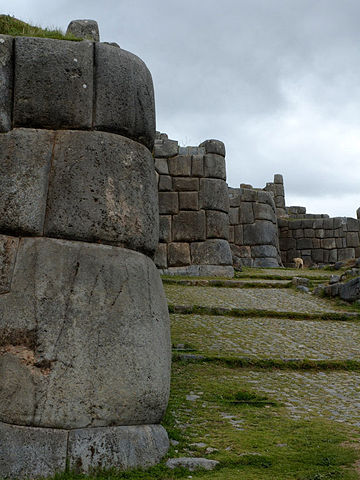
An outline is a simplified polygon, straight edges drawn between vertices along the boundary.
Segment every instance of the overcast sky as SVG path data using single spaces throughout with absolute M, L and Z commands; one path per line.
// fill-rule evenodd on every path
M 260 188 L 278 172 L 284 175 L 287 205 L 305 205 L 309 213 L 328 213 L 333 216 L 354 216 L 360 202 L 360 0 L 70 0 L 0 0 L 2 12 L 42 26 L 56 26 L 65 30 L 70 21 L 79 17 L 98 20 L 102 41 L 116 41 L 123 48 L 140 56 L 152 72 L 155 88 L 158 130 L 165 132 L 182 145 L 197 145 L 207 138 L 216 138 L 225 142 L 227 153 L 227 177 L 230 187 L 246 182 Z

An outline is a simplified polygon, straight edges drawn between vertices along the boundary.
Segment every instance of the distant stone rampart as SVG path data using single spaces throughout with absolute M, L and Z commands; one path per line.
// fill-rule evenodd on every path
M 198 147 L 179 147 L 176 141 L 168 139 L 166 134 L 157 134 L 154 150 L 156 172 L 158 176 L 160 227 L 159 245 L 155 257 L 155 262 L 163 273 L 172 274 L 207 275 L 233 276 L 232 257 L 228 240 L 229 236 L 229 205 L 228 188 L 226 183 L 225 148 L 222 142 L 214 140 L 207 140 Z

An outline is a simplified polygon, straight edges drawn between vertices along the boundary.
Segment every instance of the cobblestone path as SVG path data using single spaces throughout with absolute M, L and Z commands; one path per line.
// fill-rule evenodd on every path
M 327 370 L 323 364 L 311 371 L 301 370 L 293 370 L 285 365 L 282 369 L 268 368 L 259 369 L 237 368 L 218 381 L 234 381 L 274 397 L 285 405 L 291 417 L 296 418 L 322 417 L 356 427 L 360 427 L 360 368 L 354 366 L 354 371 L 346 371 L 340 363 L 347 360 L 360 361 L 360 321 L 355 319 L 342 321 L 318 320 L 298 320 L 282 318 L 261 318 L 257 315 L 239 318 L 193 314 L 171 314 L 172 341 L 178 352 L 182 349 L 192 349 L 195 357 L 200 354 L 218 358 L 246 358 L 274 360 L 305 359 L 323 362 L 337 360 L 340 365 L 337 369 Z M 223 307 L 284 312 L 300 312 L 305 313 L 342 311 L 344 307 L 337 306 L 329 300 L 322 299 L 288 288 L 261 288 L 261 280 L 258 288 L 235 288 L 165 285 L 166 294 L 170 304 L 179 305 L 198 305 L 212 307 Z M 274 273 L 289 277 L 289 270 L 274 270 Z M 254 277 L 261 277 L 261 272 L 256 271 Z M 266 270 L 266 274 L 273 273 Z
M 251 309 L 306 313 L 329 312 L 338 311 L 340 310 L 327 300 L 317 298 L 291 289 L 261 288 L 259 283 L 259 288 L 243 288 L 239 289 L 235 288 L 211 287 L 184 287 L 177 285 L 164 285 L 169 304 L 182 305 L 197 305 L 211 307 L 223 307 L 245 309 Z

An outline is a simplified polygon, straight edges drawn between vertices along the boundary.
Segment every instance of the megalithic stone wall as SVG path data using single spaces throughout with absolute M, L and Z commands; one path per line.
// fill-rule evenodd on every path
M 283 178 L 282 174 L 274 174 L 274 182 L 268 182 L 263 190 L 267 191 L 272 192 L 276 209 L 276 213 L 279 218 L 287 214 L 285 203 L 285 194 Z
M 334 263 L 338 261 L 343 261 L 360 256 L 360 221 L 357 219 L 344 217 L 326 218 L 293 218 L 280 218 L 278 221 L 279 226 L 280 244 L 282 260 L 285 266 L 293 266 L 293 258 L 300 257 L 304 260 L 305 265 Z
M 233 258 L 234 266 L 267 267 L 281 267 L 276 209 L 272 191 L 265 191 L 260 189 L 246 188 L 229 188 L 230 208 L 230 233 L 229 237 Z
M 152 153 L 155 131 L 154 97 L 151 76 L 144 63 L 134 55 L 114 46 L 86 41 L 73 42 L 34 38 L 0 36 L 0 330 L 0 477 L 47 477 L 69 466 L 85 472 L 94 467 L 132 467 L 153 465 L 167 452 L 168 436 L 159 424 L 168 402 L 170 370 L 170 343 L 167 304 L 158 272 L 151 258 L 157 246 L 159 233 L 158 195 Z
M 166 134 L 158 133 L 154 146 L 155 165 L 158 176 L 160 227 L 159 243 L 155 257 L 155 263 L 162 272 L 168 274 L 208 275 L 233 276 L 232 258 L 228 240 L 229 232 L 229 203 L 225 164 L 225 148 L 222 142 L 215 140 L 207 140 L 198 147 L 179 147 L 177 141 L 169 140 Z

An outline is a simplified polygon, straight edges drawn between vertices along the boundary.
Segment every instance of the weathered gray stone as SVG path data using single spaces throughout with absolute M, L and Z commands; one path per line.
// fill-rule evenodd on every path
M 159 202 L 159 213 L 162 214 L 177 214 L 179 210 L 179 206 L 178 193 L 176 192 L 159 192 L 158 196 Z
M 339 295 L 341 299 L 352 302 L 357 300 L 360 299 L 360 277 L 359 277 L 352 279 L 347 282 L 344 284 L 339 284 Z
M 335 249 L 336 247 L 336 240 L 333 238 L 325 238 L 321 240 L 321 244 L 322 248 L 327 249 Z
M 11 290 L 10 289 L 17 252 L 19 242 L 19 238 L 0 235 L 0 294 L 7 293 Z
M 237 207 L 230 207 L 229 212 L 229 221 L 230 225 L 237 225 L 239 222 L 239 208 Z
M 360 223 L 359 220 L 352 218 L 347 218 L 346 227 L 347 225 L 347 231 L 350 232 L 359 232 L 360 227 Z
M 274 174 L 274 183 L 277 184 L 283 184 L 283 176 L 280 174 Z
M 206 236 L 205 211 L 180 211 L 179 214 L 173 217 L 172 230 L 173 241 L 188 242 L 196 241 L 205 240 Z
M 315 237 L 315 230 L 313 229 L 304 229 L 304 236 L 308 238 L 311 238 Z
M 169 175 L 168 163 L 166 158 L 155 158 L 155 168 L 157 172 L 161 175 Z
M 154 262 L 156 266 L 160 269 L 166 269 L 167 267 L 167 243 L 159 243 L 156 250 L 154 257 Z
M 198 458 L 190 457 L 192 458 L 184 457 L 180 457 L 178 458 L 174 458 L 167 460 L 166 464 L 168 468 L 174 469 L 177 467 L 183 467 L 189 469 L 189 471 L 195 471 L 198 469 L 213 470 L 219 463 L 218 461 L 202 458 Z
M 176 156 L 178 153 L 179 146 L 177 141 L 164 138 L 160 140 L 162 141 L 155 141 L 154 148 L 154 153 L 155 157 L 160 158 L 168 158 Z
M 50 165 L 54 139 L 54 132 L 43 130 L 21 129 L 15 129 L 7 133 L 0 134 L 0 231 L 7 233 L 39 235 L 43 233 Z
M 227 214 L 223 212 L 214 211 L 208 210 L 206 213 L 206 238 L 220 238 L 228 240 L 229 236 L 229 218 Z
M 241 224 L 252 224 L 255 220 L 253 208 L 253 203 L 251 202 L 241 202 L 239 210 L 239 219 Z
M 152 151 L 155 137 L 155 108 L 153 84 L 151 75 L 144 62 L 137 56 L 125 50 L 100 43 L 95 43 L 95 81 L 96 91 L 94 129 L 114 132 L 140 142 Z M 160 155 L 156 152 L 156 157 Z
M 355 249 L 353 248 L 343 248 L 338 250 L 338 261 L 349 260 L 347 259 L 355 258 Z
M 259 257 L 263 258 L 268 257 L 272 257 L 277 258 L 278 254 L 277 248 L 275 246 L 271 245 L 261 245 L 257 246 L 253 246 L 251 249 L 253 258 L 254 257 Z
M 12 119 L 13 82 L 14 73 L 13 70 L 13 48 L 14 38 L 6 35 L 0 35 L 0 132 L 6 132 L 11 129 Z
M 197 155 L 205 155 L 205 148 L 201 147 L 193 146 L 186 146 L 184 147 L 180 146 L 179 149 L 179 155 L 190 155 L 188 156 Z
M 356 211 L 357 218 L 359 221 L 360 217 L 360 206 Z
M 168 175 L 160 175 L 159 177 L 158 190 L 161 191 L 172 191 L 173 186 L 172 183 L 172 177 Z
M 102 428 L 89 428 L 74 430 L 69 433 L 69 468 L 79 473 L 89 473 L 93 470 L 99 468 L 103 469 L 116 468 L 123 470 L 140 467 L 149 467 L 159 462 L 166 453 L 169 447 L 169 442 L 167 434 L 164 428 L 160 425 L 135 425 L 133 426 L 126 426 Z
M 169 390 L 170 344 L 167 304 L 159 275 L 152 261 L 142 254 L 117 247 L 53 239 L 28 237 L 20 240 L 10 293 L 0 296 L 0 332 L 7 332 L 10 345 L 3 345 L 1 351 L 0 406 L 0 422 L 55 428 L 77 428 L 135 424 L 158 423 L 166 408 Z M 34 342 L 24 345 L 25 333 L 34 335 Z M 17 339 L 16 332 L 23 332 Z
M 334 284 L 340 281 L 340 276 L 338 275 L 331 275 L 329 279 L 329 284 Z
M 237 189 L 229 187 L 228 186 L 229 201 L 230 207 L 239 207 L 240 205 L 240 197 L 239 190 L 241 189 Z
M 199 209 L 198 192 L 179 192 L 179 204 L 180 210 L 197 210 Z
M 226 180 L 226 174 L 225 159 L 223 156 L 215 154 L 206 154 L 204 157 L 204 176 L 207 177 L 218 178 Z
M 87 41 L 77 42 L 41 38 L 15 37 L 15 73 L 13 126 L 61 129 L 90 129 L 92 125 L 93 93 L 93 44 Z
M 255 224 L 244 225 L 244 245 L 257 245 L 276 244 L 277 234 L 277 229 L 275 225 L 271 222 L 265 220 L 261 220 L 256 222 Z
M 266 204 L 260 203 L 255 203 L 253 206 L 254 215 L 257 220 L 269 220 L 273 222 L 274 223 L 276 223 L 276 216 L 275 212 L 271 206 Z
M 171 241 L 171 216 L 169 215 L 160 215 L 159 222 L 159 238 L 160 242 L 167 242 L 167 243 Z
M 312 239 L 310 238 L 298 238 L 296 244 L 297 242 L 297 248 L 298 250 L 307 249 L 311 249 L 312 247 Z M 331 248 L 330 246 L 329 248 Z
M 218 210 L 227 213 L 229 212 L 229 202 L 228 189 L 227 185 L 225 181 L 220 179 L 212 179 L 202 178 L 200 180 L 200 184 L 199 207 L 208 210 Z
M 64 430 L 26 427 L 0 423 L 0 474 L 1 478 L 25 479 L 30 478 L 43 478 L 53 476 L 57 473 L 64 472 L 66 467 L 67 442 L 68 432 Z
M 268 192 L 266 191 L 261 190 L 257 191 L 257 201 L 261 203 L 266 203 L 264 204 L 270 205 L 275 211 L 275 204 L 273 196 Z
M 168 160 L 169 171 L 172 176 L 190 176 L 191 174 L 191 156 L 178 155 Z
M 308 278 L 300 277 L 293 277 L 291 282 L 292 282 L 293 285 L 298 286 L 303 285 L 301 286 L 306 286 L 308 287 L 310 283 L 310 280 Z
M 256 268 L 278 268 L 279 266 L 277 259 L 273 258 L 255 258 L 253 262 L 253 266 Z
M 191 263 L 190 256 L 190 248 L 188 243 L 175 242 L 168 244 L 168 267 L 176 267 L 189 265 Z
M 229 229 L 229 236 L 228 240 L 230 243 L 234 243 L 235 239 L 235 230 L 234 226 L 231 226 L 230 224 Z
M 296 240 L 293 238 L 280 237 L 279 242 L 281 251 L 282 250 L 287 250 L 296 248 Z
M 79 38 L 90 40 L 97 42 L 100 42 L 99 30 L 97 22 L 93 20 L 87 19 L 83 19 L 79 20 L 74 20 L 70 22 L 67 28 L 66 34 L 71 34 Z
M 202 155 L 193 155 L 192 158 L 192 164 L 191 175 L 194 177 L 203 177 L 204 175 L 204 156 Z
M 209 139 L 201 143 L 199 146 L 205 148 L 205 152 L 208 154 L 217 154 L 223 156 L 224 158 L 226 153 L 225 150 L 225 146 L 223 142 L 218 140 L 213 139 Z
M 152 255 L 156 248 L 159 236 L 158 224 L 159 218 L 157 192 L 152 155 L 143 145 L 122 136 L 103 132 L 57 131 L 52 163 L 45 224 L 45 236 L 115 244 Z
M 251 248 L 250 246 L 238 245 L 231 245 L 231 249 L 233 256 L 236 256 L 242 258 L 251 258 Z
M 307 287 L 303 285 L 298 285 L 296 288 L 297 290 L 302 292 L 305 293 L 310 293 L 310 289 Z
M 312 238 L 312 248 L 315 248 L 316 249 L 321 247 L 321 240 L 317 238 Z
M 191 256 L 193 264 L 218 265 L 232 265 L 232 256 L 229 244 L 226 240 L 216 239 L 211 239 L 204 242 L 194 243 L 191 244 Z
M 257 191 L 249 188 L 240 188 L 239 191 L 240 197 L 240 201 L 249 202 L 255 202 L 257 201 L 258 193 Z
M 347 232 L 346 235 L 346 246 L 349 247 L 358 247 L 359 245 L 359 233 L 357 232 Z
M 234 232 L 234 240 L 235 244 L 239 245 L 243 245 L 244 243 L 244 230 L 243 225 L 235 225 Z
M 174 177 L 173 180 L 173 186 L 175 191 L 198 191 L 199 189 L 199 179 L 197 178 L 185 177 Z

